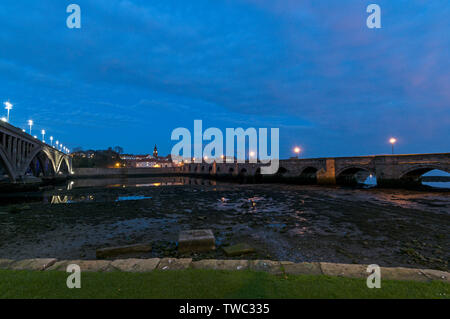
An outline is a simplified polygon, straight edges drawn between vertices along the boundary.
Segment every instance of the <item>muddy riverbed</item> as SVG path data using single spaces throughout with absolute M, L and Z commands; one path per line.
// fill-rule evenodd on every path
M 222 250 L 224 246 L 242 243 L 250 244 L 257 252 L 244 257 L 250 259 L 259 258 L 295 261 L 323 261 L 349 263 L 378 264 L 382 266 L 397 266 L 420 267 L 449 270 L 448 263 L 450 255 L 450 193 L 446 191 L 419 191 L 368 189 L 270 184 L 242 185 L 172 178 L 163 181 L 153 179 L 102 181 L 89 182 L 78 180 L 65 186 L 36 193 L 0 195 L 0 258 L 15 258 L 55 257 L 61 259 L 95 259 L 96 248 L 141 243 L 152 243 L 152 252 L 124 257 L 170 257 L 215 258 L 222 259 L 227 258 Z M 176 250 L 178 233 L 182 230 L 211 228 L 216 236 L 217 249 L 211 253 L 181 255 Z

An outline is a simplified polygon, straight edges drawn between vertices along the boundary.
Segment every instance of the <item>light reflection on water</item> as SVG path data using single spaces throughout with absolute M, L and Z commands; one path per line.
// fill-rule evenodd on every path
M 120 197 L 117 195 L 108 195 L 97 198 L 93 195 L 89 193 L 89 188 L 130 188 L 153 187 L 178 186 L 189 185 L 200 185 L 213 186 L 217 185 L 216 181 L 206 179 L 183 177 L 139 177 L 135 178 L 120 178 L 88 179 L 77 179 L 69 181 L 64 185 L 59 185 L 44 191 L 38 191 L 26 193 L 10 193 L 0 197 L 0 206 L 4 205 L 19 204 L 30 202 L 40 202 L 54 204 L 65 204 L 87 202 L 121 201 L 125 200 L 140 200 L 151 199 L 137 194 L 131 194 L 126 197 Z M 79 194 L 64 194 L 64 192 L 77 189 L 85 189 L 86 193 L 81 195 Z
M 450 188 L 450 183 L 446 182 L 422 182 L 423 185 L 426 185 L 431 187 L 440 188 Z
M 0 196 L 0 206 L 30 202 L 41 202 L 55 204 L 65 204 L 87 202 L 121 201 L 128 200 L 143 200 L 151 198 L 143 196 L 138 191 L 133 195 L 133 191 L 126 197 L 120 197 L 117 195 L 105 195 L 99 198 L 89 193 L 89 188 L 132 188 L 195 185 L 215 186 L 218 184 L 223 184 L 223 182 L 217 182 L 213 180 L 199 178 L 185 177 L 139 177 L 135 178 L 76 179 L 69 181 L 64 185 L 59 185 L 52 189 L 45 191 L 23 194 L 10 194 L 7 196 Z M 217 209 L 221 210 L 236 209 L 237 203 L 229 203 L 227 198 L 222 198 L 219 203 L 215 203 Z M 423 182 L 423 184 L 436 188 L 450 188 L 450 182 Z M 373 176 L 369 176 L 364 183 L 364 188 L 376 187 L 376 178 Z M 63 194 L 68 190 L 81 189 L 86 188 L 86 194 Z M 254 197 L 247 200 L 247 205 L 251 208 L 256 205 L 261 198 Z
M 150 199 L 153 197 L 143 196 L 120 196 L 116 199 L 116 201 L 120 201 L 137 200 Z

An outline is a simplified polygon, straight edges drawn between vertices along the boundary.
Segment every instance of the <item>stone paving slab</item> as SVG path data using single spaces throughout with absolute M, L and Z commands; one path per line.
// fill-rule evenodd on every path
M 50 267 L 57 262 L 57 259 L 51 258 L 36 258 L 34 259 L 26 259 L 17 261 L 9 265 L 8 269 L 15 270 L 34 270 L 39 271 L 44 270 Z
M 120 259 L 112 261 L 109 266 L 109 270 L 117 270 L 127 272 L 142 272 L 153 271 L 157 267 L 160 262 L 160 258 L 142 259 L 131 258 L 129 259 Z
M 50 267 L 46 269 L 49 270 L 66 271 L 68 265 L 73 264 L 80 266 L 81 271 L 96 271 L 98 272 L 109 271 L 112 269 L 109 267 L 112 261 L 100 260 L 65 260 L 63 261 L 59 261 Z
M 0 269 L 8 269 L 11 264 L 15 262 L 14 260 L 6 259 L 0 259 Z
M 321 275 L 323 274 L 319 263 L 317 262 L 311 262 L 313 263 L 306 262 L 302 262 L 304 263 L 299 263 L 283 264 L 285 274 L 297 275 L 301 274 L 312 275 Z
M 438 270 L 425 269 L 421 269 L 422 273 L 424 273 L 429 279 L 434 280 L 438 280 L 446 282 L 450 282 L 450 274 L 447 272 L 442 271 Z
M 178 270 L 185 269 L 189 268 L 192 262 L 192 258 L 183 258 L 179 259 L 171 258 L 162 258 L 157 268 L 159 270 Z
M 430 279 L 419 269 L 408 268 L 398 267 L 381 267 L 381 280 L 401 280 L 424 281 L 429 281 Z
M 240 270 L 249 269 L 257 271 L 264 271 L 273 274 L 288 274 L 297 275 L 301 274 L 338 276 L 356 278 L 367 278 L 370 274 L 366 272 L 367 265 L 351 264 L 344 264 L 319 262 L 310 262 L 296 263 L 285 261 L 257 260 L 225 260 L 207 259 L 192 262 L 192 258 L 165 258 L 161 259 L 157 258 L 143 259 L 132 258 L 128 259 L 118 259 L 113 261 L 103 260 L 66 260 L 58 261 L 52 258 L 38 258 L 15 261 L 7 259 L 0 259 L 0 269 L 23 270 L 51 270 L 66 271 L 68 264 L 78 264 L 82 271 L 97 271 L 99 272 L 108 271 L 143 272 L 152 271 L 156 269 L 165 270 L 172 270 L 192 268 L 197 269 L 232 270 Z M 427 269 L 417 269 L 398 267 L 381 267 L 381 280 L 403 280 L 420 281 L 424 282 L 433 280 L 437 280 L 445 282 L 450 282 L 450 273 L 444 271 Z
M 103 258 L 111 257 L 126 254 L 140 252 L 148 252 L 152 250 L 152 246 L 149 244 L 137 244 L 133 245 L 130 245 L 113 247 L 109 247 L 98 249 L 96 251 L 96 257 L 100 259 Z
M 368 265 L 352 264 L 345 264 L 333 263 L 319 262 L 323 274 L 330 276 L 335 276 L 355 278 L 366 278 L 371 274 L 367 272 Z M 383 272 L 382 277 L 383 279 Z
M 204 269 L 225 270 L 241 270 L 248 269 L 249 265 L 249 261 L 247 260 L 222 260 L 208 259 L 204 259 L 206 260 L 201 260 L 193 262 L 191 265 L 192 268 L 197 269 Z
M 251 270 L 268 272 L 269 273 L 279 275 L 279 274 L 283 274 L 283 271 L 281 267 L 281 262 L 277 261 L 265 260 L 251 260 L 249 263 L 249 267 Z

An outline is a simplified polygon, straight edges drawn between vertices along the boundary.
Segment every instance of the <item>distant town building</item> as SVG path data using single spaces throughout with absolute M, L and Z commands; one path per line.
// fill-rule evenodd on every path
M 120 155 L 120 159 L 125 162 L 125 167 L 146 168 L 154 168 L 169 167 L 173 167 L 174 165 L 170 155 L 163 157 L 158 156 L 157 146 L 155 145 L 153 152 L 153 155 L 147 154 L 143 155 L 123 154 Z

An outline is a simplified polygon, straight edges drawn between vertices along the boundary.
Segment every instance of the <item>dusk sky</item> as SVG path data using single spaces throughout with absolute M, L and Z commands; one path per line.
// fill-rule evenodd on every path
M 294 145 L 301 145 L 305 157 L 381 154 L 390 153 L 389 137 L 397 137 L 396 153 L 450 152 L 450 2 L 446 0 L 343 0 L 234 0 L 226 1 L 198 0 L 162 1 L 140 0 L 28 0 L 1 0 L 0 7 L 0 101 L 12 101 L 11 124 L 25 129 L 27 119 L 34 119 L 36 133 L 43 129 L 70 148 L 99 149 L 121 145 L 127 153 L 150 154 L 157 143 L 161 154 L 168 154 L 175 142 L 170 140 L 172 130 L 178 127 L 193 129 L 193 120 L 202 119 L 204 127 L 256 127 L 280 127 L 280 153 L 283 158 L 291 156 Z M 71 2 L 81 6 L 82 29 L 68 29 L 66 8 Z M 371 2 L 381 6 L 382 29 L 368 29 L 366 8 Z

